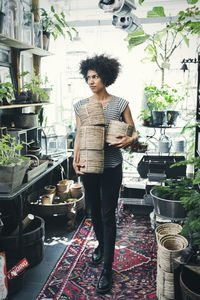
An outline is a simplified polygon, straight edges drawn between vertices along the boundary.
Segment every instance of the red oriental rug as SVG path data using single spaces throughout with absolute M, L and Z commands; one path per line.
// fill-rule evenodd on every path
M 149 299 L 153 300 L 157 299 L 156 294 L 156 246 L 153 252 L 150 251 L 154 239 L 152 229 L 148 217 L 131 216 L 122 211 L 120 218 L 120 223 L 117 229 L 117 238 L 115 250 L 115 261 L 113 265 L 113 287 L 111 291 L 105 295 L 100 295 L 96 293 L 96 285 L 102 269 L 102 264 L 97 268 L 93 268 L 88 265 L 91 255 L 97 245 L 90 219 L 83 220 L 71 241 L 70 245 L 66 249 L 50 275 L 37 300 L 48 299 L 58 299 L 62 300 L 67 299 L 87 300 L 104 299 L 140 299 Z

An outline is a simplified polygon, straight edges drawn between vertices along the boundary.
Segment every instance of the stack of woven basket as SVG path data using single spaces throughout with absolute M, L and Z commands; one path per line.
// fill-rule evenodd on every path
M 81 106 L 79 109 L 79 115 L 81 124 L 80 135 L 80 162 L 85 165 L 79 169 L 85 173 L 103 173 L 104 167 L 104 146 L 105 142 L 110 143 L 117 142 L 118 140 L 115 135 L 126 135 L 131 136 L 133 131 L 134 127 L 124 122 L 113 120 L 110 121 L 107 131 L 105 133 L 105 118 L 102 104 L 99 102 L 93 102 Z
M 179 235 L 182 229 L 181 225 L 173 223 L 166 223 L 161 225 L 156 228 L 156 236 L 158 245 L 157 262 L 157 294 L 158 300 L 162 300 L 175 299 L 174 273 L 174 259 L 181 256 L 182 250 L 188 246 L 188 242 L 183 236 Z
M 80 136 L 80 162 L 84 164 L 84 166 L 79 169 L 85 173 L 95 173 L 99 174 L 103 173 L 104 165 L 104 152 L 105 130 L 105 118 L 102 104 L 99 102 L 93 102 L 81 106 L 79 109 L 79 115 L 81 123 Z

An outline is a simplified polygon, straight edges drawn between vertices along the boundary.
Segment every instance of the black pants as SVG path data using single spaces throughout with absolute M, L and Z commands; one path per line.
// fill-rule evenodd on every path
M 116 223 L 115 210 L 117 206 L 120 188 L 122 180 L 122 166 L 121 164 L 117 166 L 118 167 L 105 169 L 103 174 L 85 174 L 82 178 L 83 183 L 85 190 L 86 196 L 89 206 L 91 210 L 91 215 L 93 226 L 95 233 L 97 239 L 104 252 L 104 265 L 111 265 L 114 259 L 114 254 L 116 234 Z

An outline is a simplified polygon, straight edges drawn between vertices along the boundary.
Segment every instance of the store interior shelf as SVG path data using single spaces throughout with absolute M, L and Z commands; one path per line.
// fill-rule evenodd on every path
M 52 104 L 53 103 L 47 102 L 40 102 L 40 103 L 24 104 L 14 104 L 2 106 L 0 106 L 0 109 L 11 109 L 16 108 L 31 107 L 40 106 Z
M 9 37 L 2 34 L 0 34 L 0 43 L 1 43 L 10 47 L 15 48 L 21 50 L 25 50 L 33 54 L 40 56 L 49 56 L 53 54 L 50 52 L 37 47 L 35 47 L 32 45 L 27 44 L 17 40 Z

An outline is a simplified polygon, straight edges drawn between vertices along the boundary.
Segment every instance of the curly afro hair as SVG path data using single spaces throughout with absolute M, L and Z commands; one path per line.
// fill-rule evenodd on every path
M 89 70 L 92 70 L 97 72 L 101 79 L 104 85 L 107 87 L 114 83 L 119 73 L 121 66 L 117 59 L 113 58 L 111 58 L 103 54 L 101 55 L 96 55 L 93 57 L 85 59 L 80 62 L 80 72 L 83 76 L 87 83 L 87 74 Z

